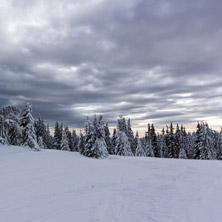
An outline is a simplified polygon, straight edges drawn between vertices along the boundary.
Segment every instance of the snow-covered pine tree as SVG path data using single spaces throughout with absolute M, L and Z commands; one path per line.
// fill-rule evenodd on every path
M 160 135 L 159 136 L 159 144 L 158 146 L 160 150 L 160 155 L 162 158 L 166 158 L 168 156 L 168 152 L 166 144 L 165 131 L 164 127 L 162 130 L 162 134 Z
M 131 126 L 131 122 L 129 118 L 127 124 L 127 134 L 131 149 L 132 152 L 134 156 L 136 152 L 136 140 L 135 140 L 133 131 Z
M 221 130 L 218 134 L 217 132 L 217 139 L 216 143 L 217 143 L 216 147 L 217 147 L 216 159 L 221 160 L 222 160 L 222 128 Z
M 45 149 L 45 145 L 43 141 L 43 139 L 40 135 L 37 140 L 38 144 L 41 149 Z
M 69 132 L 68 127 L 65 127 L 62 138 L 61 146 L 61 150 L 68 151 L 70 151 L 69 142 L 68 135 L 69 137 Z
M 185 151 L 184 148 L 181 148 L 179 151 L 179 159 L 187 159 L 187 156 Z
M 6 138 L 7 138 L 7 133 L 5 127 L 5 119 L 3 115 L 0 115 L 0 144 L 4 144 L 8 142 Z
M 0 109 L 0 137 L 2 137 L 1 141 L 2 141 L 5 143 L 13 145 L 20 145 L 21 141 L 21 135 L 22 133 L 20 125 L 20 111 L 17 107 L 13 106 L 7 106 L 7 107 Z
M 198 122 L 197 126 L 196 135 L 195 141 L 194 154 L 193 158 L 196 159 L 200 159 L 200 150 L 199 146 L 201 139 L 201 129 L 202 125 Z
M 103 158 L 107 156 L 108 155 L 107 146 L 105 140 L 105 133 L 104 124 L 102 118 L 102 116 L 101 115 L 98 122 L 96 117 L 97 116 L 95 116 L 93 124 L 87 118 L 85 126 L 85 135 L 86 133 L 85 140 L 84 155 L 88 157 L 101 158 Z
M 9 144 L 14 145 L 20 145 L 21 143 L 22 131 L 20 125 L 20 111 L 17 107 L 13 106 L 8 106 L 10 107 L 6 107 L 10 110 L 8 114 L 8 119 L 9 117 L 11 121 L 9 128 L 8 134 L 8 138 Z
M 165 158 L 169 158 L 169 156 L 170 150 L 169 152 L 170 144 L 170 136 L 169 129 L 168 125 L 166 125 L 165 140 L 166 147 L 164 156 Z
M 102 115 L 100 115 L 98 123 L 96 120 L 95 128 L 94 131 L 96 135 L 96 138 L 94 152 L 96 154 L 95 157 L 98 158 L 103 158 L 108 156 L 107 145 L 105 141 L 106 136 L 105 135 L 105 128 Z
M 73 149 L 73 145 L 72 134 L 67 125 L 64 129 L 63 136 L 65 132 L 68 139 L 68 145 L 69 149 L 67 150 L 72 151 Z
M 41 123 L 42 121 L 41 125 L 42 123 L 42 136 L 45 149 L 47 148 L 46 144 L 47 136 L 47 125 L 46 125 L 44 120 L 43 117 Z
M 71 137 L 72 143 L 72 151 L 77 152 L 79 151 L 78 144 L 78 140 L 76 132 L 76 130 L 73 130 L 72 133 Z
M 128 138 L 125 133 L 119 130 L 118 131 L 116 136 L 117 138 L 115 150 L 115 154 L 117 155 L 124 156 L 133 156 Z
M 209 158 L 210 142 L 209 132 L 208 125 L 207 125 L 204 123 L 202 123 L 201 131 L 200 133 L 201 137 L 199 145 L 200 153 L 200 159 L 212 159 L 211 157 Z
M 143 149 L 141 141 L 138 134 L 138 130 L 136 133 L 135 143 L 136 147 L 136 150 L 134 155 L 137 156 L 146 156 L 144 149 Z
M 62 129 L 58 122 L 56 122 L 55 125 L 54 134 L 53 149 L 61 150 L 62 137 L 63 135 Z
M 47 148 L 46 143 L 45 145 L 47 138 L 46 139 L 47 135 L 47 131 L 46 126 L 44 122 L 44 119 L 42 117 L 38 117 L 38 119 L 36 120 L 34 124 L 37 138 L 37 141 L 41 143 L 41 144 L 38 145 L 42 148 Z M 43 139 L 39 139 L 40 136 Z
M 193 159 L 194 155 L 195 140 L 196 136 L 195 138 L 195 133 L 192 133 L 192 135 L 189 131 L 189 133 L 186 133 L 185 141 L 186 147 L 186 149 L 185 149 L 187 153 L 187 158 L 189 159 Z M 184 130 L 185 132 L 185 128 L 184 126 Z
M 171 122 L 170 127 L 167 126 L 166 134 L 165 138 L 166 136 L 166 142 L 168 153 L 167 158 L 174 158 L 175 143 L 174 138 L 174 130 L 173 125 Z
M 207 135 L 205 136 L 207 140 L 208 139 L 209 146 L 207 147 L 209 147 L 208 150 L 208 159 L 213 160 L 215 160 L 217 155 L 216 144 L 216 132 L 214 130 L 210 129 L 208 123 L 205 123 L 205 127 L 206 129 L 205 131 Z
M 141 143 L 143 151 L 144 151 L 144 156 L 147 156 L 146 149 L 146 142 L 145 137 L 141 137 L 143 138 L 140 138 Z
M 118 123 L 118 127 L 117 125 L 118 130 L 124 132 L 127 136 L 127 127 L 125 118 L 123 116 L 119 116 Z
M 183 138 L 183 133 L 181 133 L 180 128 L 178 123 L 177 122 L 176 131 L 174 137 L 174 158 L 179 158 L 179 156 L 181 144 L 180 145 L 181 140 L 180 140 L 182 136 Z
M 115 148 L 117 145 L 118 141 L 117 132 L 117 131 L 114 127 L 112 139 L 111 142 L 112 147 L 111 145 L 110 155 L 111 154 L 116 154 L 115 152 Z
M 23 111 L 21 117 L 20 124 L 22 128 L 22 145 L 27 146 L 28 146 L 33 149 L 37 151 L 41 150 L 40 149 L 39 146 L 37 142 L 34 125 L 34 119 L 32 115 L 32 105 L 29 103 L 27 103 L 24 110 Z
M 150 157 L 154 157 L 154 153 L 152 145 L 151 136 L 151 128 L 149 123 L 148 126 L 148 131 L 146 132 L 145 139 L 145 150 L 146 156 Z
M 176 143 L 175 141 L 175 146 L 179 149 L 179 153 L 177 158 L 183 159 L 187 159 L 186 144 L 186 132 L 182 125 L 181 124 L 181 128 L 179 131 L 177 126 L 177 130 L 175 139 Z M 179 138 L 177 138 L 178 134 L 179 132 Z
M 11 119 L 10 124 L 8 130 L 8 140 L 9 144 L 14 145 L 19 145 L 21 144 L 22 134 L 22 130 L 20 126 L 20 121 L 19 114 L 21 113 L 17 113 L 17 115 L 15 114 L 13 119 Z
M 13 122 L 10 126 L 9 130 L 8 135 L 9 144 L 14 145 L 20 145 L 21 143 L 22 135 L 22 131 L 20 126 L 18 122 L 16 121 L 17 122 Z
M 93 151 L 95 142 L 95 138 L 94 127 L 92 123 L 91 122 L 87 116 L 87 119 L 85 123 L 85 143 L 83 155 L 90 157 L 94 157 Z M 95 120 L 94 121 L 95 123 Z
M 161 144 L 161 136 L 158 132 L 156 137 L 157 139 L 157 145 L 159 153 L 159 157 L 163 158 L 162 157 L 162 153 Z
M 171 158 L 175 158 L 175 139 L 174 130 L 173 123 L 171 123 L 170 126 L 170 147 L 169 151 L 170 149 L 170 155 L 173 157 Z
M 198 145 L 198 147 L 200 151 L 200 159 L 208 159 L 213 160 L 211 159 L 216 159 L 216 153 L 214 149 L 213 143 L 212 142 L 212 138 L 211 136 L 212 132 L 209 128 L 207 123 L 203 123 L 201 124 L 200 137 L 200 141 Z
M 217 142 L 219 138 L 218 133 L 217 131 L 210 129 L 210 135 L 211 141 L 210 145 L 212 150 L 213 148 L 214 154 L 214 158 L 217 159 L 219 149 L 218 144 L 218 142 Z
M 105 141 L 107 146 L 107 150 L 109 154 L 112 154 L 112 146 L 110 137 L 110 133 L 108 123 L 106 123 L 105 128 Z
M 81 153 L 79 154 L 84 154 L 85 141 L 85 137 L 83 135 L 81 129 L 80 132 L 80 136 L 78 146 L 78 151 Z
M 53 139 L 50 133 L 50 129 L 48 124 L 46 127 L 46 140 L 45 144 L 47 149 L 52 149 L 53 147 Z
M 154 125 L 152 123 L 151 128 L 150 134 L 151 136 L 151 141 L 153 152 L 155 157 L 160 157 L 160 154 L 159 149 L 157 145 L 157 137 L 155 131 Z

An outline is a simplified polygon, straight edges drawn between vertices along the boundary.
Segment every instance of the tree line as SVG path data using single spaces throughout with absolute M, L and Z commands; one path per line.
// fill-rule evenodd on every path
M 166 158 L 195 159 L 222 159 L 222 131 L 218 132 L 210 128 L 206 122 L 198 123 L 196 132 L 191 133 L 186 131 L 185 126 L 177 124 L 175 128 L 172 123 L 168 126 L 162 129 L 161 133 L 157 133 L 153 124 L 148 124 L 144 138 L 139 138 L 138 132 L 133 132 L 130 119 L 127 120 L 121 115 L 117 121 L 117 128 L 114 128 L 112 136 L 109 129 L 108 123 L 104 123 L 102 115 L 98 117 L 95 114 L 93 121 L 90 121 L 88 117 L 85 122 L 84 132 L 80 131 L 80 135 L 77 136 L 76 130 L 71 130 L 66 126 L 61 123 L 56 122 L 53 136 L 50 134 L 49 125 L 47 125 L 42 117 L 38 117 L 35 121 L 32 115 L 32 105 L 28 102 L 23 111 L 14 106 L 8 106 L 0 109 L 0 143 L 5 144 L 27 146 L 35 150 L 46 149 L 52 149 L 76 152 L 88 157 L 101 158 L 107 157 L 108 155 L 135 156 Z

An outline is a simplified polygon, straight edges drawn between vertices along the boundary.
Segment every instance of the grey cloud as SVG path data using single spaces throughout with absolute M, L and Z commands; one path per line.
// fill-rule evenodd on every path
M 148 0 L 127 0 L 123 2 L 107 0 L 99 2 L 93 0 L 85 2 L 68 0 L 48 2 L 39 0 L 32 4 L 28 0 L 4 2 L 0 15 L 0 37 L 1 41 L 0 66 L 0 105 L 15 104 L 22 107 L 27 100 L 32 101 L 35 116 L 42 115 L 52 124 L 57 120 L 62 121 L 74 127 L 82 127 L 86 115 L 103 114 L 105 119 L 115 126 L 115 119 L 120 115 L 132 116 L 134 127 L 141 127 L 142 122 L 155 121 L 158 126 L 172 121 L 177 121 L 189 124 L 199 118 L 217 117 L 222 100 L 221 77 L 222 40 L 221 11 L 222 5 L 219 0 L 207 1 L 208 0 L 186 1 L 166 0 L 162 1 Z

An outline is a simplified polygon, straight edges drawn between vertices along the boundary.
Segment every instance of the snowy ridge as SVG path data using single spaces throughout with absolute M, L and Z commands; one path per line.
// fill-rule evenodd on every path
M 110 156 L 105 159 L 93 159 L 85 157 L 77 153 L 52 150 L 43 150 L 39 152 L 32 152 L 29 148 L 0 145 L 0 173 L 1 177 L 0 184 L 0 221 L 35 222 L 79 221 L 84 222 L 153 222 L 200 222 L 220 222 L 222 217 L 221 205 L 222 201 L 221 183 L 222 161 L 183 160 L 151 158 L 143 157 L 130 157 Z

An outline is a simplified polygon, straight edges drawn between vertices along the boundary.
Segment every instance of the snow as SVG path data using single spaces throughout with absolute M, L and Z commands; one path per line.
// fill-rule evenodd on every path
M 29 148 L 0 145 L 0 222 L 59 222 L 63 221 L 92 222 L 185 222 L 220 222 L 222 217 L 222 193 L 221 189 L 222 183 L 222 161 L 164 159 L 141 157 L 132 157 L 110 156 L 105 159 L 93 159 L 82 156 L 78 153 L 53 150 L 42 150 L 36 153 Z

